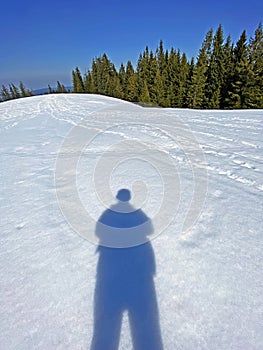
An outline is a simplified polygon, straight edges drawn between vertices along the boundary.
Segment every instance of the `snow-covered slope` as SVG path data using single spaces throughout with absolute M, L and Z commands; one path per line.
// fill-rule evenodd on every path
M 101 96 L 68 94 L 33 97 L 0 103 L 1 170 L 0 297 L 0 350 L 49 349 L 89 349 L 92 341 L 94 318 L 95 286 L 101 275 L 98 264 L 97 238 L 94 233 L 97 220 L 105 208 L 113 203 L 116 192 L 121 188 L 129 188 L 133 194 L 132 203 L 136 208 L 141 207 L 152 221 L 154 230 L 151 242 L 155 256 L 156 272 L 151 292 L 156 291 L 159 312 L 154 313 L 159 326 L 164 350 L 209 350 L 234 349 L 259 350 L 263 348 L 262 216 L 263 174 L 262 133 L 263 111 L 198 111 L 170 109 L 144 108 L 115 99 Z M 122 320 L 119 349 L 132 349 L 132 343 L 136 341 L 136 333 L 130 332 L 130 326 L 136 329 L 125 310 Z M 137 286 L 130 287 L 135 303 Z M 151 329 L 147 322 L 144 326 L 145 333 Z M 136 315 L 138 307 L 129 306 Z

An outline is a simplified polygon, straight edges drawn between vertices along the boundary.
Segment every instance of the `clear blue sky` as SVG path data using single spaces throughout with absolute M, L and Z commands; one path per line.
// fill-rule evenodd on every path
M 226 36 L 230 33 L 233 41 L 237 41 L 243 29 L 247 30 L 248 37 L 252 36 L 259 23 L 263 21 L 263 1 L 259 0 L 203 0 L 198 1 L 190 0 L 186 1 L 168 0 L 135 0 L 131 1 L 119 0 L 101 0 L 97 1 L 81 0 L 14 0 L 2 2 L 0 9 L 1 39 L 0 52 L 0 85 L 12 82 L 18 84 L 21 79 L 27 87 L 34 89 L 45 87 L 49 84 L 55 85 L 58 79 L 65 85 L 71 85 L 71 71 L 78 65 L 83 73 L 90 67 L 93 58 L 105 52 L 118 68 L 121 62 L 126 63 L 129 59 L 135 64 L 139 54 L 148 45 L 150 49 L 155 49 L 162 38 L 165 48 L 180 48 L 189 58 L 196 56 L 206 33 L 211 28 L 216 29 L 221 22 Z

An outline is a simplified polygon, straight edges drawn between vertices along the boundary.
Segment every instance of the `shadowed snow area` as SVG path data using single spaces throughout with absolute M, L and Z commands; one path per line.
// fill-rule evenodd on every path
M 149 350 L 144 345 L 152 340 L 151 350 L 226 350 L 261 350 L 263 346 L 262 320 L 263 316 L 262 242 L 263 176 L 263 110 L 206 111 L 177 109 L 143 108 L 117 99 L 95 95 L 62 94 L 33 97 L 0 103 L 0 185 L 1 225 L 0 240 L 0 350 L 48 349 L 75 350 L 86 349 L 99 350 L 122 349 Z M 142 216 L 152 221 L 151 235 L 142 241 L 115 243 L 111 246 L 126 244 L 126 248 L 98 247 L 95 227 L 105 209 L 118 207 L 116 193 L 123 188 L 131 190 L 131 204 L 126 208 L 142 209 Z M 114 224 L 109 226 L 124 228 Z

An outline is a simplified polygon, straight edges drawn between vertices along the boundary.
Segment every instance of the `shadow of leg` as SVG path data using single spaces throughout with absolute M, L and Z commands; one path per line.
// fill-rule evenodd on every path
M 133 347 L 136 350 L 143 350 L 147 349 L 156 350 L 163 350 L 159 320 L 159 316 L 157 303 L 155 290 L 153 282 L 148 282 L 147 286 L 142 284 L 143 288 L 140 288 L 140 285 L 136 286 L 138 287 L 136 299 L 133 299 L 129 307 L 129 318 L 131 333 L 132 333 Z
M 101 299 L 95 305 L 95 313 L 93 338 L 90 350 L 118 350 L 119 345 L 121 325 L 122 319 L 122 311 L 118 310 L 118 306 L 112 301 L 108 299 L 104 300 L 104 304 Z

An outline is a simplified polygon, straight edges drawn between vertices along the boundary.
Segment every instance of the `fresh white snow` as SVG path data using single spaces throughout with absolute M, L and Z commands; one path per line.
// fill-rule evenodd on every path
M 164 350 L 261 350 L 263 346 L 263 280 L 262 275 L 263 143 L 262 136 L 263 110 L 206 111 L 174 109 L 144 108 L 112 98 L 94 95 L 63 94 L 33 97 L 0 103 L 1 222 L 0 245 L 0 350 L 49 349 L 89 349 L 92 341 L 94 317 L 93 313 L 98 257 L 94 227 L 105 206 L 111 204 L 114 194 L 121 188 L 129 188 L 134 195 L 134 206 L 142 205 L 143 210 L 152 219 L 156 232 L 151 241 L 156 261 L 156 273 L 154 280 L 157 297 L 162 342 Z M 122 321 L 119 349 L 132 349 L 133 336 L 130 331 L 128 315 L 125 311 Z M 90 221 L 85 221 L 71 191 L 70 173 L 76 172 L 76 186 L 79 202 L 90 215 Z M 137 150 L 141 159 L 135 159 Z M 70 147 L 64 143 L 68 139 Z

